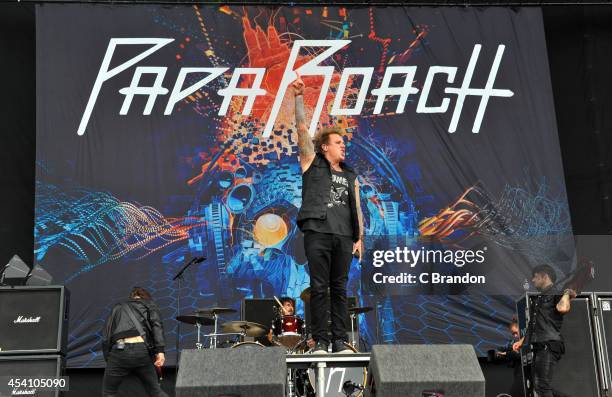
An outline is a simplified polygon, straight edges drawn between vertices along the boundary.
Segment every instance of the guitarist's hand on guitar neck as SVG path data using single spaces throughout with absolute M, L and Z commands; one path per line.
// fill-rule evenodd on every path
M 570 298 L 574 299 L 578 293 L 594 279 L 595 273 L 595 267 L 593 262 L 587 259 L 580 259 L 577 264 L 576 268 L 571 273 L 567 275 L 566 279 L 562 281 L 558 284 L 563 285 L 562 291 L 570 291 Z
M 577 294 L 578 293 L 574 290 L 570 288 L 568 288 L 564 290 L 563 294 L 565 295 L 569 295 L 570 299 L 572 299 L 576 298 Z

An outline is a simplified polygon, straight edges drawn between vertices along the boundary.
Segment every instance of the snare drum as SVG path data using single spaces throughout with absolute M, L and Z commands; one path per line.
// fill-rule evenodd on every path
M 304 339 L 304 330 L 305 326 L 303 320 L 295 315 L 287 315 L 276 318 L 272 327 L 275 338 L 277 342 L 286 347 L 292 349 Z

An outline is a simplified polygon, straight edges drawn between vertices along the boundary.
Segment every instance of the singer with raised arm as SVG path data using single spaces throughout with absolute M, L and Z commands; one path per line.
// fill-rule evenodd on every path
M 360 202 L 358 176 L 345 162 L 346 149 L 341 128 L 332 126 L 319 130 L 312 140 L 306 126 L 304 104 L 304 82 L 299 78 L 291 84 L 295 99 L 296 124 L 298 137 L 299 157 L 302 174 L 302 204 L 297 217 L 297 225 L 304 234 L 304 245 L 310 276 L 311 299 L 310 303 L 312 335 L 315 342 L 314 353 L 326 353 L 331 342 L 332 352 L 347 353 L 352 352 L 347 346 L 347 289 L 348 273 L 354 254 L 361 260 L 363 248 L 363 219 Z M 328 309 L 326 305 L 328 289 L 330 296 L 331 329 L 328 329 Z

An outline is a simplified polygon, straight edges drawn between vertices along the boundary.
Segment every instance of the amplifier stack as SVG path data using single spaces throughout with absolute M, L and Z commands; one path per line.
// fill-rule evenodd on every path
M 65 358 L 67 342 L 67 329 L 69 301 L 69 291 L 63 286 L 16 286 L 14 287 L 0 287 L 0 373 L 4 376 L 11 376 L 43 378 L 56 378 L 62 375 L 65 364 Z M 38 392 L 37 395 L 59 396 L 59 391 Z

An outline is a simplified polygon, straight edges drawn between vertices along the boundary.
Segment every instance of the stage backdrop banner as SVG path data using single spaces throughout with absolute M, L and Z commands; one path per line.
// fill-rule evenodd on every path
M 541 13 L 537 8 L 278 7 L 45 4 L 37 6 L 37 142 L 35 260 L 72 291 L 68 365 L 73 366 L 102 366 L 99 343 L 102 326 L 112 304 L 127 296 L 133 285 L 149 288 L 163 313 L 170 364 L 173 360 L 178 296 L 181 300 L 181 314 L 212 305 L 239 309 L 242 299 L 278 296 L 298 297 L 310 284 L 302 237 L 294 222 L 301 202 L 301 182 L 291 81 L 302 77 L 309 132 L 331 125 L 341 128 L 347 145 L 347 161 L 358 173 L 365 228 L 363 262 L 353 259 L 347 292 L 374 310 L 359 319 L 363 347 L 373 343 L 473 343 L 480 355 L 509 337 L 505 327 L 512 314 L 512 297 L 528 289 L 532 266 L 551 262 L 562 279 L 574 270 L 574 251 L 557 134 Z M 185 271 L 181 290 L 173 277 L 184 264 L 198 256 L 207 258 Z M 194 327 L 183 326 L 181 347 L 193 347 Z

